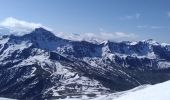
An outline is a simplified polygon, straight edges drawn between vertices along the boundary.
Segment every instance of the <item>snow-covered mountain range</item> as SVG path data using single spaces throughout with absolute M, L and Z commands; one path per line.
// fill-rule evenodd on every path
M 8 97 L 16 99 L 33 100 L 49 99 L 74 98 L 81 98 L 82 96 L 86 96 L 90 99 L 96 97 L 97 95 L 113 93 L 114 92 L 127 90 L 143 84 L 154 84 L 166 81 L 170 79 L 170 44 L 162 44 L 152 40 L 147 40 L 136 42 L 131 42 L 127 41 L 123 42 L 116 42 L 106 41 L 99 43 L 95 43 L 84 41 L 76 41 L 64 39 L 55 36 L 53 33 L 42 28 L 38 28 L 33 31 L 27 34 L 21 36 L 9 35 L 4 35 L 0 37 L 0 97 Z

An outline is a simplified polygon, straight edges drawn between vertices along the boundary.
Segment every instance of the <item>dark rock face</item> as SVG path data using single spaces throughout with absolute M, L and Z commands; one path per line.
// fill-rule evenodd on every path
M 162 45 L 151 40 L 147 41 L 143 41 L 135 43 L 129 42 L 121 42 L 119 43 L 111 42 L 96 44 L 84 41 L 73 41 L 67 40 L 57 37 L 50 32 L 43 29 L 39 28 L 29 34 L 22 36 L 13 36 L 15 35 L 1 37 L 0 42 L 0 96 L 14 98 L 24 100 L 36 100 L 53 99 L 64 98 L 68 96 L 75 96 L 80 97 L 83 95 L 89 96 L 89 98 L 99 94 L 126 90 L 144 84 L 154 84 L 165 81 L 170 79 L 170 45 Z

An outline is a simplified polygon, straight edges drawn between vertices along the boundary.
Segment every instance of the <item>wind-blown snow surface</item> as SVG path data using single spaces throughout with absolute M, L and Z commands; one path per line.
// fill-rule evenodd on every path
M 17 100 L 15 99 L 4 98 L 0 97 L 0 100 Z
M 130 90 L 127 91 L 123 93 L 124 92 L 116 93 L 106 96 L 102 96 L 94 99 L 92 100 L 169 100 L 170 98 L 170 81 L 167 81 L 167 82 L 156 84 L 157 85 L 148 86 L 145 88 L 139 89 L 138 87 L 138 89 L 134 91 L 134 89 Z M 114 97 L 117 96 L 119 97 Z

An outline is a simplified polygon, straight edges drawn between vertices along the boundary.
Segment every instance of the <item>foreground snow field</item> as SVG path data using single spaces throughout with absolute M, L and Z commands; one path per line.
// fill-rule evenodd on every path
M 144 88 L 138 88 L 127 91 L 123 93 L 119 93 L 121 95 L 118 95 L 118 93 L 113 94 L 112 94 L 108 96 L 102 96 L 92 100 L 169 100 L 170 96 L 170 81 L 166 81 L 168 82 L 160 83 L 155 85 L 149 86 L 144 86 Z M 117 96 L 119 97 L 114 97 Z
M 98 98 L 92 99 L 91 100 L 169 100 L 170 96 L 170 81 L 166 81 L 168 82 L 161 83 L 154 85 L 146 85 L 140 86 L 138 87 L 127 91 L 115 93 L 108 95 L 104 95 L 96 97 Z M 86 98 L 87 97 L 82 97 L 81 99 L 72 98 L 62 99 L 59 100 L 90 100 Z
M 15 99 L 4 98 L 0 97 L 0 100 L 17 100 Z

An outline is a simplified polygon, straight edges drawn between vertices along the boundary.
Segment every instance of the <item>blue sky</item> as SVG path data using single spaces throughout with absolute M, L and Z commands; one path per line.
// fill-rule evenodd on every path
M 115 34 L 115 31 L 124 35 L 122 36 L 131 35 L 126 37 L 130 40 L 140 40 L 147 39 L 151 38 L 161 42 L 166 42 L 170 43 L 170 1 L 168 0 L 0 0 L 0 21 L 3 21 L 5 18 L 10 17 L 30 22 L 40 23 L 51 28 L 56 32 L 73 33 L 81 34 L 92 33 L 99 35 L 101 35 L 101 31 L 103 33 Z M 137 37 L 130 39 L 133 34 Z

